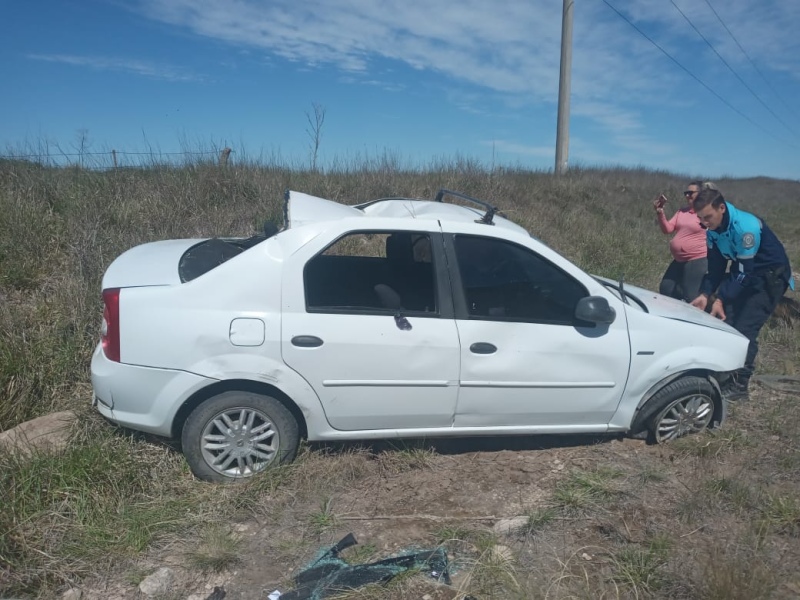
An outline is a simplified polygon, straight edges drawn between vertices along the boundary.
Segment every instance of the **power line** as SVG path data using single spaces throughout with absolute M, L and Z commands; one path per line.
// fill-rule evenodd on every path
M 695 31 L 702 40 L 710 47 L 720 60 L 753 96 L 783 125 L 796 136 L 799 134 L 780 118 L 742 78 L 721 55 L 713 45 L 700 31 L 684 12 L 678 6 L 674 0 L 670 0 L 672 4 L 675 8 L 683 17 Z
M 783 139 L 766 129 L 739 110 L 687 68 L 681 64 L 678 60 L 673 57 L 656 42 L 640 29 L 631 21 L 611 4 L 606 0 L 602 0 L 605 4 L 615 12 L 618 16 L 624 20 L 640 34 L 664 54 L 668 58 L 686 73 L 705 88 L 719 100 L 740 116 L 756 127 L 775 139 L 789 146 L 798 149 L 796 145 Z
M 724 28 L 737 45 L 741 51 L 762 79 L 784 105 L 796 118 L 800 118 L 794 110 L 777 91 L 768 80 L 728 27 L 711 4 L 709 0 L 704 0 Z

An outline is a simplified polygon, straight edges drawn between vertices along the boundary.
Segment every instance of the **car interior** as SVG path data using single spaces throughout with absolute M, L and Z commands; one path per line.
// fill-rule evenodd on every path
M 400 309 L 407 312 L 437 313 L 433 266 L 430 251 L 430 239 L 427 235 L 408 232 L 396 232 L 384 236 L 385 242 L 382 249 L 369 255 L 358 255 L 358 248 L 350 249 L 347 244 L 333 244 L 341 248 L 349 248 L 343 253 L 326 251 L 312 258 L 305 267 L 304 278 L 307 309 L 316 311 L 335 310 L 397 310 L 392 292 L 399 298 Z

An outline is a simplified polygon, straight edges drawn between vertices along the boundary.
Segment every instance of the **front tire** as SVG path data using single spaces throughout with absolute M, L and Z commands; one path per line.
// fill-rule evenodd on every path
M 284 404 L 272 397 L 243 391 L 229 391 L 210 398 L 198 406 L 189 416 L 184 425 L 181 437 L 183 452 L 192 471 L 199 479 L 215 482 L 228 482 L 250 477 L 270 466 L 291 462 L 296 455 L 299 444 L 299 428 L 296 420 Z
M 715 389 L 709 381 L 701 377 L 687 376 L 670 383 L 660 390 L 644 404 L 636 421 L 641 425 L 633 429 L 646 428 L 649 442 L 659 444 L 671 441 L 688 434 L 702 432 L 710 426 L 717 411 Z

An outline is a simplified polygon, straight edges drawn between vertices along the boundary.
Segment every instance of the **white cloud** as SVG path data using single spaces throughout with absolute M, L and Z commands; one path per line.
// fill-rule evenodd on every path
M 506 0 L 502 3 L 470 0 L 454 3 L 449 0 L 228 0 L 140 0 L 136 9 L 148 18 L 244 49 L 258 50 L 309 66 L 334 66 L 356 81 L 392 88 L 391 79 L 373 72 L 377 61 L 390 60 L 442 76 L 449 86 L 461 83 L 468 90 L 452 97 L 469 98 L 476 90 L 503 97 L 509 104 L 525 103 L 555 107 L 558 86 L 562 4 L 557 1 Z M 601 1 L 576 4 L 574 18 L 572 96 L 573 114 L 593 120 L 622 151 L 650 150 L 659 146 L 646 138 L 637 107 L 643 104 L 665 108 L 689 102 L 719 102 L 704 92 L 698 100 L 683 91 L 697 83 Z M 774 0 L 714 0 L 713 6 L 764 73 L 782 71 L 800 79 L 800 3 Z M 608 0 L 614 6 L 675 59 L 725 97 L 738 83 L 670 2 L 646 0 Z M 731 65 L 752 77 L 754 69 L 705 1 L 674 1 Z M 461 102 L 464 109 L 483 111 L 480 100 L 473 102 Z
M 155 79 L 180 82 L 202 81 L 203 78 L 185 69 L 167 65 L 151 63 L 146 61 L 105 57 L 56 54 L 29 54 L 28 59 L 66 64 L 81 67 L 87 67 L 95 70 L 127 72 Z
M 617 106 L 606 103 L 587 101 L 577 103 L 572 111 L 573 115 L 588 117 L 596 121 L 609 130 L 615 130 L 625 132 L 639 129 L 641 126 L 637 114 L 633 112 L 629 112 Z
M 145 0 L 141 9 L 151 18 L 188 29 L 196 34 L 242 46 L 259 48 L 291 60 L 315 65 L 332 64 L 346 71 L 358 72 L 367 70 L 372 60 L 381 58 L 400 61 L 414 68 L 437 72 L 461 81 L 505 93 L 550 95 L 557 85 L 561 12 L 547 4 L 538 7 L 510 1 L 502 12 L 481 1 L 465 0 L 456 6 L 442 0 L 414 0 L 377 3 L 367 0 L 346 0 L 334 3 L 315 0 L 301 3 L 285 0 L 266 2 L 243 0 L 223 5 L 209 0 Z

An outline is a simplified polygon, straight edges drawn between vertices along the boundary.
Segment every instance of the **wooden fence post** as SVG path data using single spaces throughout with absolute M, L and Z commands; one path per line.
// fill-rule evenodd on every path
M 113 165 L 114 169 L 117 169 L 118 165 L 117 160 L 117 155 L 116 150 L 112 149 L 111 153 L 112 155 Z
M 219 158 L 219 166 L 226 166 L 228 162 L 229 156 L 232 151 L 230 147 L 226 147 L 221 150 Z

